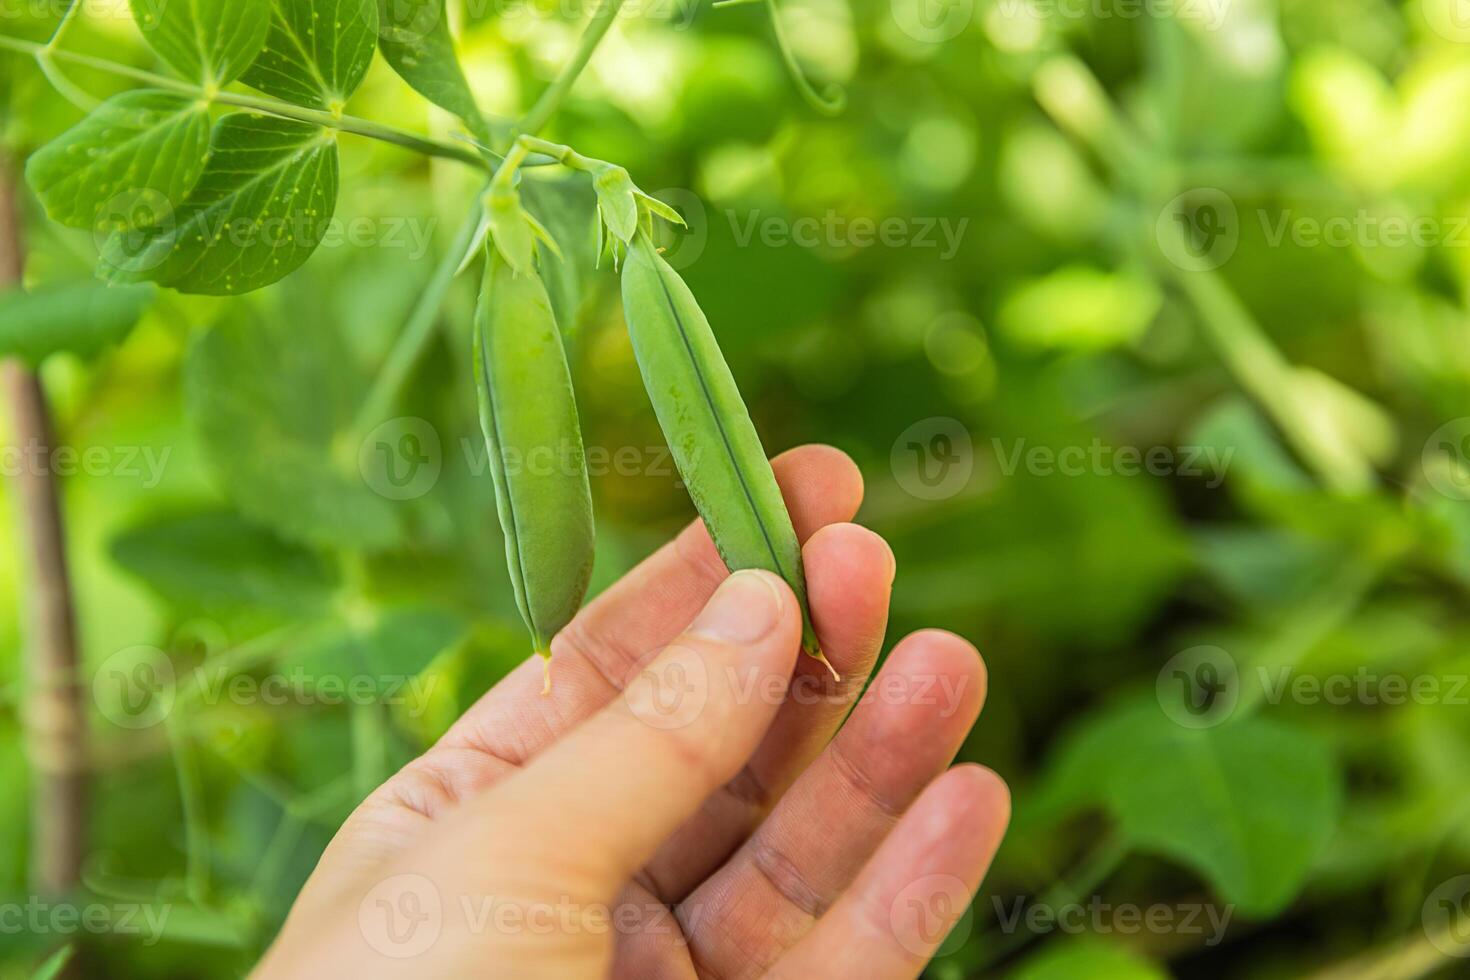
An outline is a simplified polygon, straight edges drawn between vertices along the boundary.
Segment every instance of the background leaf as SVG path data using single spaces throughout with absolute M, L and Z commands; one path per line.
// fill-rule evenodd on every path
M 1212 883 L 1223 900 L 1238 905 L 1244 914 L 1268 916 L 1293 899 L 1336 826 L 1341 790 L 1337 768 L 1328 747 L 1317 738 L 1297 728 L 1256 716 L 1232 719 L 1210 729 L 1187 729 L 1169 718 L 1153 698 L 1139 698 L 1098 713 L 1067 739 L 1053 768 L 1044 800 L 1050 805 L 1098 804 L 1117 820 L 1121 834 L 1137 848 L 1170 857 L 1197 871 Z
M 490 130 L 477 104 L 458 60 L 449 28 L 445 0 L 377 0 L 380 37 L 378 42 L 385 59 L 402 78 L 428 100 L 460 117 L 473 135 L 483 142 L 489 142 Z
M 153 221 L 159 212 L 179 207 L 204 170 L 210 137 L 209 111 L 198 99 L 147 89 L 118 94 L 101 105 L 86 119 L 32 155 L 26 167 L 26 179 L 52 219 L 72 227 L 107 232 Z
M 1082 939 L 1062 943 L 1029 958 L 1022 966 L 1007 974 L 1009 980 L 1168 980 L 1169 974 L 1158 966 L 1129 950 L 1094 939 Z
M 264 48 L 270 17 L 270 0 L 130 0 L 134 17 L 143 35 L 165 60 L 185 77 L 206 87 L 223 85 L 239 77 Z
M 288 543 L 228 511 L 215 510 L 161 515 L 122 531 L 112 542 L 111 553 L 116 562 L 170 600 L 190 609 L 269 609 L 300 615 L 319 613 L 327 607 L 336 584 L 336 574 L 315 552 Z
M 54 353 L 68 352 L 87 358 L 122 340 L 137 322 L 153 299 L 156 291 L 146 286 L 106 286 L 85 281 L 81 283 L 51 285 L 32 292 L 14 290 L 0 293 L 0 357 L 15 356 L 34 366 Z
M 402 522 L 391 502 L 368 487 L 358 468 L 358 446 L 346 435 L 363 387 L 342 365 L 348 360 L 331 329 L 303 330 L 284 313 L 255 320 L 244 317 L 226 321 L 199 339 L 188 358 L 185 381 L 189 411 L 219 485 L 245 515 L 291 539 L 310 543 L 371 548 L 388 547 L 399 540 Z

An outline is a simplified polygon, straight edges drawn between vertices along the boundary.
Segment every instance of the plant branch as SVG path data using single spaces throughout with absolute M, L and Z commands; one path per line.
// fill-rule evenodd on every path
M 359 443 L 373 427 L 385 421 L 420 354 L 431 336 L 441 306 L 464 256 L 474 239 L 482 214 L 482 195 L 477 194 L 463 223 L 418 300 L 405 327 L 396 340 L 356 416 L 352 431 L 354 444 Z
M 483 194 L 479 196 L 426 287 L 357 414 L 351 431 L 354 443 L 359 443 L 373 427 L 385 420 L 429 340 L 443 300 L 475 241 L 484 211 Z M 501 160 L 490 180 L 509 180 L 519 166 L 530 162 L 530 154 L 516 139 L 522 135 L 535 135 L 555 113 L 616 18 L 624 0 L 603 0 L 585 29 L 575 53 L 513 131 L 502 153 L 491 153 Z
M 521 121 L 516 133 L 533 135 L 539 132 L 559 108 L 561 103 L 589 62 L 593 54 L 619 13 L 623 0 L 602 0 L 588 24 L 573 55 Z
M 196 85 L 105 59 L 59 49 L 0 34 L 0 48 L 32 56 L 44 70 L 47 61 L 63 61 L 129 78 L 149 86 L 219 104 L 237 107 L 283 118 L 306 122 L 400 146 L 430 156 L 456 160 L 483 170 L 488 167 L 481 155 L 468 147 L 416 134 L 385 124 L 350 116 L 304 107 L 267 97 L 235 92 L 210 92 Z
M 14 482 L 22 534 L 30 546 L 29 633 L 25 663 L 30 692 L 25 715 L 27 749 L 33 774 L 31 874 L 37 890 L 52 897 L 67 893 L 79 883 L 86 838 L 86 715 L 77 674 L 79 661 L 75 619 L 55 469 L 51 464 L 52 436 L 49 410 L 39 376 L 13 360 L 2 365 L 11 410 L 14 436 L 19 445 L 40 450 L 26 455 L 38 463 L 23 469 Z M 0 287 L 19 288 L 23 272 L 23 244 L 14 182 L 6 158 L 0 152 Z
M 1190 301 L 1209 341 L 1237 384 L 1261 407 L 1324 486 L 1339 492 L 1358 492 L 1372 487 L 1375 478 L 1370 464 L 1351 448 L 1340 444 L 1301 400 L 1295 367 L 1278 349 L 1219 273 L 1212 269 L 1183 269 L 1165 256 L 1189 253 L 1183 229 L 1169 221 L 1156 226 L 1171 239 L 1156 241 L 1156 248 L 1146 250 L 1151 261 Z M 1165 201 L 1179 189 L 1176 185 L 1157 191 L 1163 177 L 1153 148 L 1123 118 L 1092 71 L 1074 55 L 1054 55 L 1037 71 L 1033 86 L 1037 102 L 1063 130 L 1094 152 L 1126 188 L 1146 203 L 1156 195 Z

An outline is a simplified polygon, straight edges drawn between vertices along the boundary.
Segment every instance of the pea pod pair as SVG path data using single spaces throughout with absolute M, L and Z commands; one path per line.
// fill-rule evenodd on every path
M 574 617 L 586 593 L 592 569 L 594 539 L 592 507 L 586 460 L 567 358 L 545 286 L 535 270 L 516 272 L 494 247 L 489 249 L 476 319 L 474 361 L 482 426 L 495 485 L 498 515 L 504 535 L 509 573 L 519 610 L 530 631 L 536 651 L 549 659 L 551 638 Z M 551 685 L 547 663 L 546 690 Z
M 837 675 L 821 651 L 808 609 L 800 545 L 772 470 L 745 405 L 706 318 L 686 284 L 658 252 L 644 230 L 630 240 L 622 273 L 622 296 L 627 325 L 646 388 L 682 478 L 725 564 L 731 569 L 761 568 L 780 574 L 794 590 L 803 610 L 803 649 Z

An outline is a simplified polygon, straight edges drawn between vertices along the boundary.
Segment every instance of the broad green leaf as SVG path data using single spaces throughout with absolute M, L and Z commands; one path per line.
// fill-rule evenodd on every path
M 199 100 L 165 92 L 145 89 L 124 93 L 106 101 L 80 123 L 36 152 L 27 163 L 26 179 L 52 219 L 72 227 L 108 231 L 151 220 L 151 215 L 180 205 L 203 172 L 208 151 L 210 122 L 207 106 Z
M 129 0 L 135 20 L 150 45 L 174 68 L 187 78 L 206 87 L 223 85 L 239 77 L 263 49 L 270 20 L 269 0 Z
M 185 362 L 185 403 L 218 484 L 243 514 L 293 540 L 331 546 L 386 548 L 400 541 L 401 525 L 395 502 L 369 485 L 359 465 L 359 444 L 344 438 L 362 396 L 362 386 L 349 366 L 351 361 L 329 323 L 303 324 L 289 309 L 277 307 L 264 316 L 226 321 L 199 339 Z
M 155 281 L 189 293 L 224 295 L 248 292 L 279 280 L 300 266 L 321 242 L 332 218 L 338 191 L 338 156 L 333 133 L 310 124 L 246 113 L 236 113 L 220 119 L 215 128 L 210 161 L 190 196 L 175 214 L 164 215 L 150 227 L 114 234 L 103 247 L 102 274 L 113 281 Z
M 268 94 L 302 105 L 326 109 L 340 108 L 357 88 L 370 66 L 377 41 L 379 24 L 376 0 L 273 0 L 270 27 L 264 50 L 242 77 L 246 83 Z
M 372 689 L 386 694 L 395 687 L 400 695 L 411 696 L 428 692 L 410 690 L 398 683 L 414 677 L 427 668 L 437 655 L 462 638 L 467 628 L 464 620 L 450 612 L 430 607 L 404 606 L 371 611 L 363 623 L 342 624 L 340 628 L 314 637 L 310 642 L 290 651 L 282 661 L 282 668 L 298 667 L 311 680 L 361 678 L 372 683 Z
M 267 609 L 302 614 L 319 611 L 326 606 L 336 585 L 336 575 L 314 552 L 286 542 L 228 510 L 160 516 L 121 532 L 110 544 L 114 560 L 166 598 L 184 606 L 211 609 Z
M 151 302 L 155 291 L 149 287 L 110 287 L 90 281 L 46 287 L 33 292 L 12 291 L 0 293 L 0 357 L 16 356 L 34 367 L 51 354 L 66 351 L 86 358 L 121 340 L 133 327 Z
M 1336 826 L 1341 792 L 1339 771 L 1330 751 L 1316 735 L 1255 715 L 1231 718 L 1211 728 L 1185 728 L 1166 715 L 1152 695 L 1121 703 L 1089 718 L 1065 743 L 1037 805 L 1052 812 L 1091 805 L 1101 806 L 1114 817 L 1123 836 L 1134 848 L 1167 856 L 1195 870 L 1214 885 L 1221 898 L 1251 915 L 1270 915 L 1294 898 Z
M 490 133 L 456 56 L 445 7 L 445 0 L 377 0 L 380 29 L 379 46 L 385 58 L 397 73 L 425 98 L 460 117 L 474 135 L 488 142 Z
M 1169 974 L 1162 968 L 1128 949 L 1091 938 L 1084 938 L 1052 945 L 1042 952 L 1029 958 L 1018 968 L 1008 975 L 1008 980 L 1168 980 Z

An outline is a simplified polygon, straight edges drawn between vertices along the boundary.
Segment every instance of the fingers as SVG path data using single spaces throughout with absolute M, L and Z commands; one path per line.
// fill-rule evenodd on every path
M 894 573 L 894 555 L 880 536 L 855 524 L 832 524 L 815 532 L 803 551 L 811 610 L 824 650 L 844 680 L 836 685 L 820 662 L 799 656 L 791 688 L 766 736 L 743 770 L 706 801 L 699 812 L 664 844 L 646 868 L 647 884 L 665 903 L 677 902 L 716 869 L 753 829 L 802 770 L 822 751 L 860 692 L 882 646 Z
M 612 897 L 670 833 L 693 814 L 708 795 L 740 769 L 769 725 L 780 699 L 751 695 L 753 691 L 784 692 L 799 643 L 801 615 L 793 593 L 779 577 L 759 570 L 730 575 L 695 621 L 631 684 L 624 695 L 549 748 L 533 763 L 456 813 L 456 822 L 489 850 L 470 862 L 524 880 L 527 876 L 555 874 L 559 882 L 586 895 Z
M 798 780 L 768 818 L 727 864 L 689 896 L 678 910 L 698 959 L 724 978 L 758 975 L 795 944 L 848 886 L 920 792 L 948 766 L 977 717 L 984 698 L 984 667 L 974 648 L 955 635 L 928 630 L 906 638 L 897 647 L 837 738 Z
M 492 758 L 495 777 L 521 764 L 610 700 L 653 654 L 669 642 L 700 611 L 727 573 L 702 522 L 697 521 L 587 605 L 553 642 L 552 691 L 544 697 L 541 658 L 532 655 L 473 706 L 451 729 L 440 744 L 450 748 L 467 749 Z M 804 540 L 825 524 L 851 519 L 861 502 L 863 480 L 848 456 L 828 446 L 804 446 L 778 456 L 772 464 L 799 535 Z M 457 788 L 457 796 L 489 784 L 476 780 Z
M 924 790 L 850 888 L 805 937 L 774 965 L 773 977 L 860 976 L 886 980 L 917 977 L 953 927 L 965 913 L 997 849 L 1009 820 L 1010 802 L 1007 786 L 992 771 L 968 764 L 949 771 Z
M 728 573 L 702 521 L 694 521 L 669 543 L 592 601 L 553 643 L 555 677 L 590 666 L 615 690 L 655 651 L 667 643 L 699 610 Z M 804 542 L 825 525 L 853 519 L 862 500 L 863 480 L 853 461 L 833 447 L 813 445 L 796 448 L 775 458 L 771 463 L 800 541 Z
M 351 865 L 368 864 L 374 855 L 403 846 L 443 811 L 479 793 L 519 767 L 568 730 L 610 701 L 647 658 L 668 643 L 697 613 L 727 574 L 702 523 L 697 521 L 592 602 L 554 642 L 553 690 L 543 697 L 542 661 L 533 654 L 470 708 L 430 752 L 409 765 L 365 801 L 330 846 Z M 863 495 L 862 477 L 850 459 L 833 447 L 814 445 L 795 448 L 775 458 L 772 465 L 799 535 L 804 541 L 822 526 L 854 517 Z

